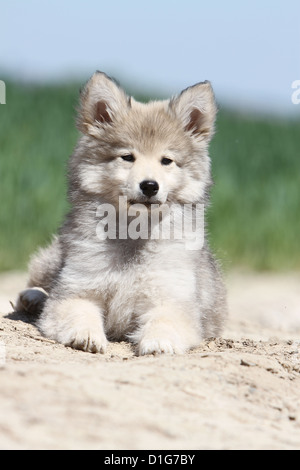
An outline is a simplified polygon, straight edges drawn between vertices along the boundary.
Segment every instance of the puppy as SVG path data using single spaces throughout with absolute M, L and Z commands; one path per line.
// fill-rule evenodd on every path
M 194 227 L 208 203 L 211 184 L 210 163 L 208 148 L 214 129 L 216 106 L 211 84 L 207 81 L 192 86 L 170 100 L 139 103 L 125 93 L 116 82 L 101 72 L 96 72 L 82 90 L 77 122 L 81 135 L 70 161 L 68 174 L 70 211 L 62 227 L 50 246 L 41 250 L 32 258 L 29 268 L 28 288 L 19 294 L 17 308 L 37 315 L 37 326 L 44 335 L 65 345 L 95 353 L 105 353 L 107 341 L 128 340 L 135 344 L 138 354 L 167 353 L 182 353 L 198 345 L 203 338 L 220 335 L 226 312 L 225 290 L 218 265 L 209 249 L 202 223 L 202 236 L 195 239 Z M 166 227 L 177 228 L 180 235 L 160 230 L 165 220 L 170 222 Z M 172 212 L 155 218 L 163 209 Z

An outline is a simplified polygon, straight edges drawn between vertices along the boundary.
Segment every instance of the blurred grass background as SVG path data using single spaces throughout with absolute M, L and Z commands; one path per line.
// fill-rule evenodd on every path
M 209 238 L 214 249 L 226 268 L 243 267 L 260 270 L 284 270 L 300 268 L 300 219 L 299 215 L 300 199 L 300 154 L 300 122 L 296 120 L 247 115 L 221 108 L 218 117 L 216 134 L 211 145 L 211 152 L 215 185 L 212 194 L 212 203 L 208 215 Z M 49 86 L 33 86 L 16 84 L 6 80 L 6 104 L 0 107 L 0 270 L 25 269 L 30 255 L 40 245 L 45 245 L 59 226 L 67 209 L 66 192 L 66 162 L 76 143 L 78 135 L 74 122 L 78 96 L 79 85 L 75 83 Z M 147 100 L 141 96 L 136 96 L 137 99 Z

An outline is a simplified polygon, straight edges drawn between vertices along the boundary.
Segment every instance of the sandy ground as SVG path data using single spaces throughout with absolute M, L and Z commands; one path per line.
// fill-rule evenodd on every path
M 130 345 L 123 343 L 110 344 L 106 355 L 94 355 L 70 349 L 41 337 L 36 328 L 24 317 L 8 314 L 12 310 L 9 303 L 25 285 L 26 277 L 23 273 L 0 274 L 0 449 L 216 449 L 300 449 L 300 273 L 270 275 L 235 272 L 228 276 L 230 316 L 222 339 L 208 339 L 198 348 L 183 356 L 162 356 L 136 357 Z

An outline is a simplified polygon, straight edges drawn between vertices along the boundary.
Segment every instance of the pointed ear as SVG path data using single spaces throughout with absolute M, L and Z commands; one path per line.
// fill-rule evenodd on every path
M 129 108 L 130 108 L 130 99 L 114 80 L 109 77 L 104 73 L 100 72 L 96 72 L 87 83 L 81 92 L 80 99 L 80 104 L 77 121 L 77 128 L 84 133 L 93 135 L 97 134 L 97 130 L 113 123 L 114 119 Z
M 180 119 L 185 130 L 195 137 L 203 139 L 210 140 L 214 131 L 214 124 L 217 112 L 217 108 L 213 91 L 210 82 L 205 81 L 183 90 L 181 94 L 170 101 L 169 107 L 173 114 L 175 114 L 178 119 Z

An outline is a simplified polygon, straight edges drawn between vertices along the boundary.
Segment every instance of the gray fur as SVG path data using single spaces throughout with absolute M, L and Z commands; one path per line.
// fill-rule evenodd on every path
M 163 204 L 208 203 L 211 183 L 208 145 L 213 133 L 216 109 L 213 93 L 209 82 L 203 82 L 184 91 L 172 100 L 142 104 L 128 98 L 122 89 L 104 74 L 97 72 L 82 91 L 77 123 L 82 135 L 69 163 L 69 197 L 71 209 L 59 233 L 48 248 L 40 250 L 30 263 L 28 289 L 20 294 L 18 306 L 32 305 L 32 313 L 42 310 L 37 322 L 43 335 L 70 346 L 92 352 L 104 352 L 108 340 L 128 339 L 137 345 L 138 354 L 159 353 L 181 353 L 197 345 L 203 338 L 220 335 L 226 314 L 226 295 L 218 264 L 211 253 L 206 242 L 200 251 L 188 251 L 183 240 L 98 240 L 96 229 L 99 222 L 96 216 L 97 207 L 104 202 L 117 206 L 120 194 L 136 202 L 146 202 L 137 188 L 141 179 L 155 178 L 161 187 L 154 202 Z M 34 287 L 43 288 L 49 297 L 39 295 L 43 302 L 39 309 L 32 300 Z M 120 158 L 124 152 L 136 154 L 136 161 L 129 165 Z M 163 168 L 159 160 L 166 155 L 175 160 L 170 167 Z

